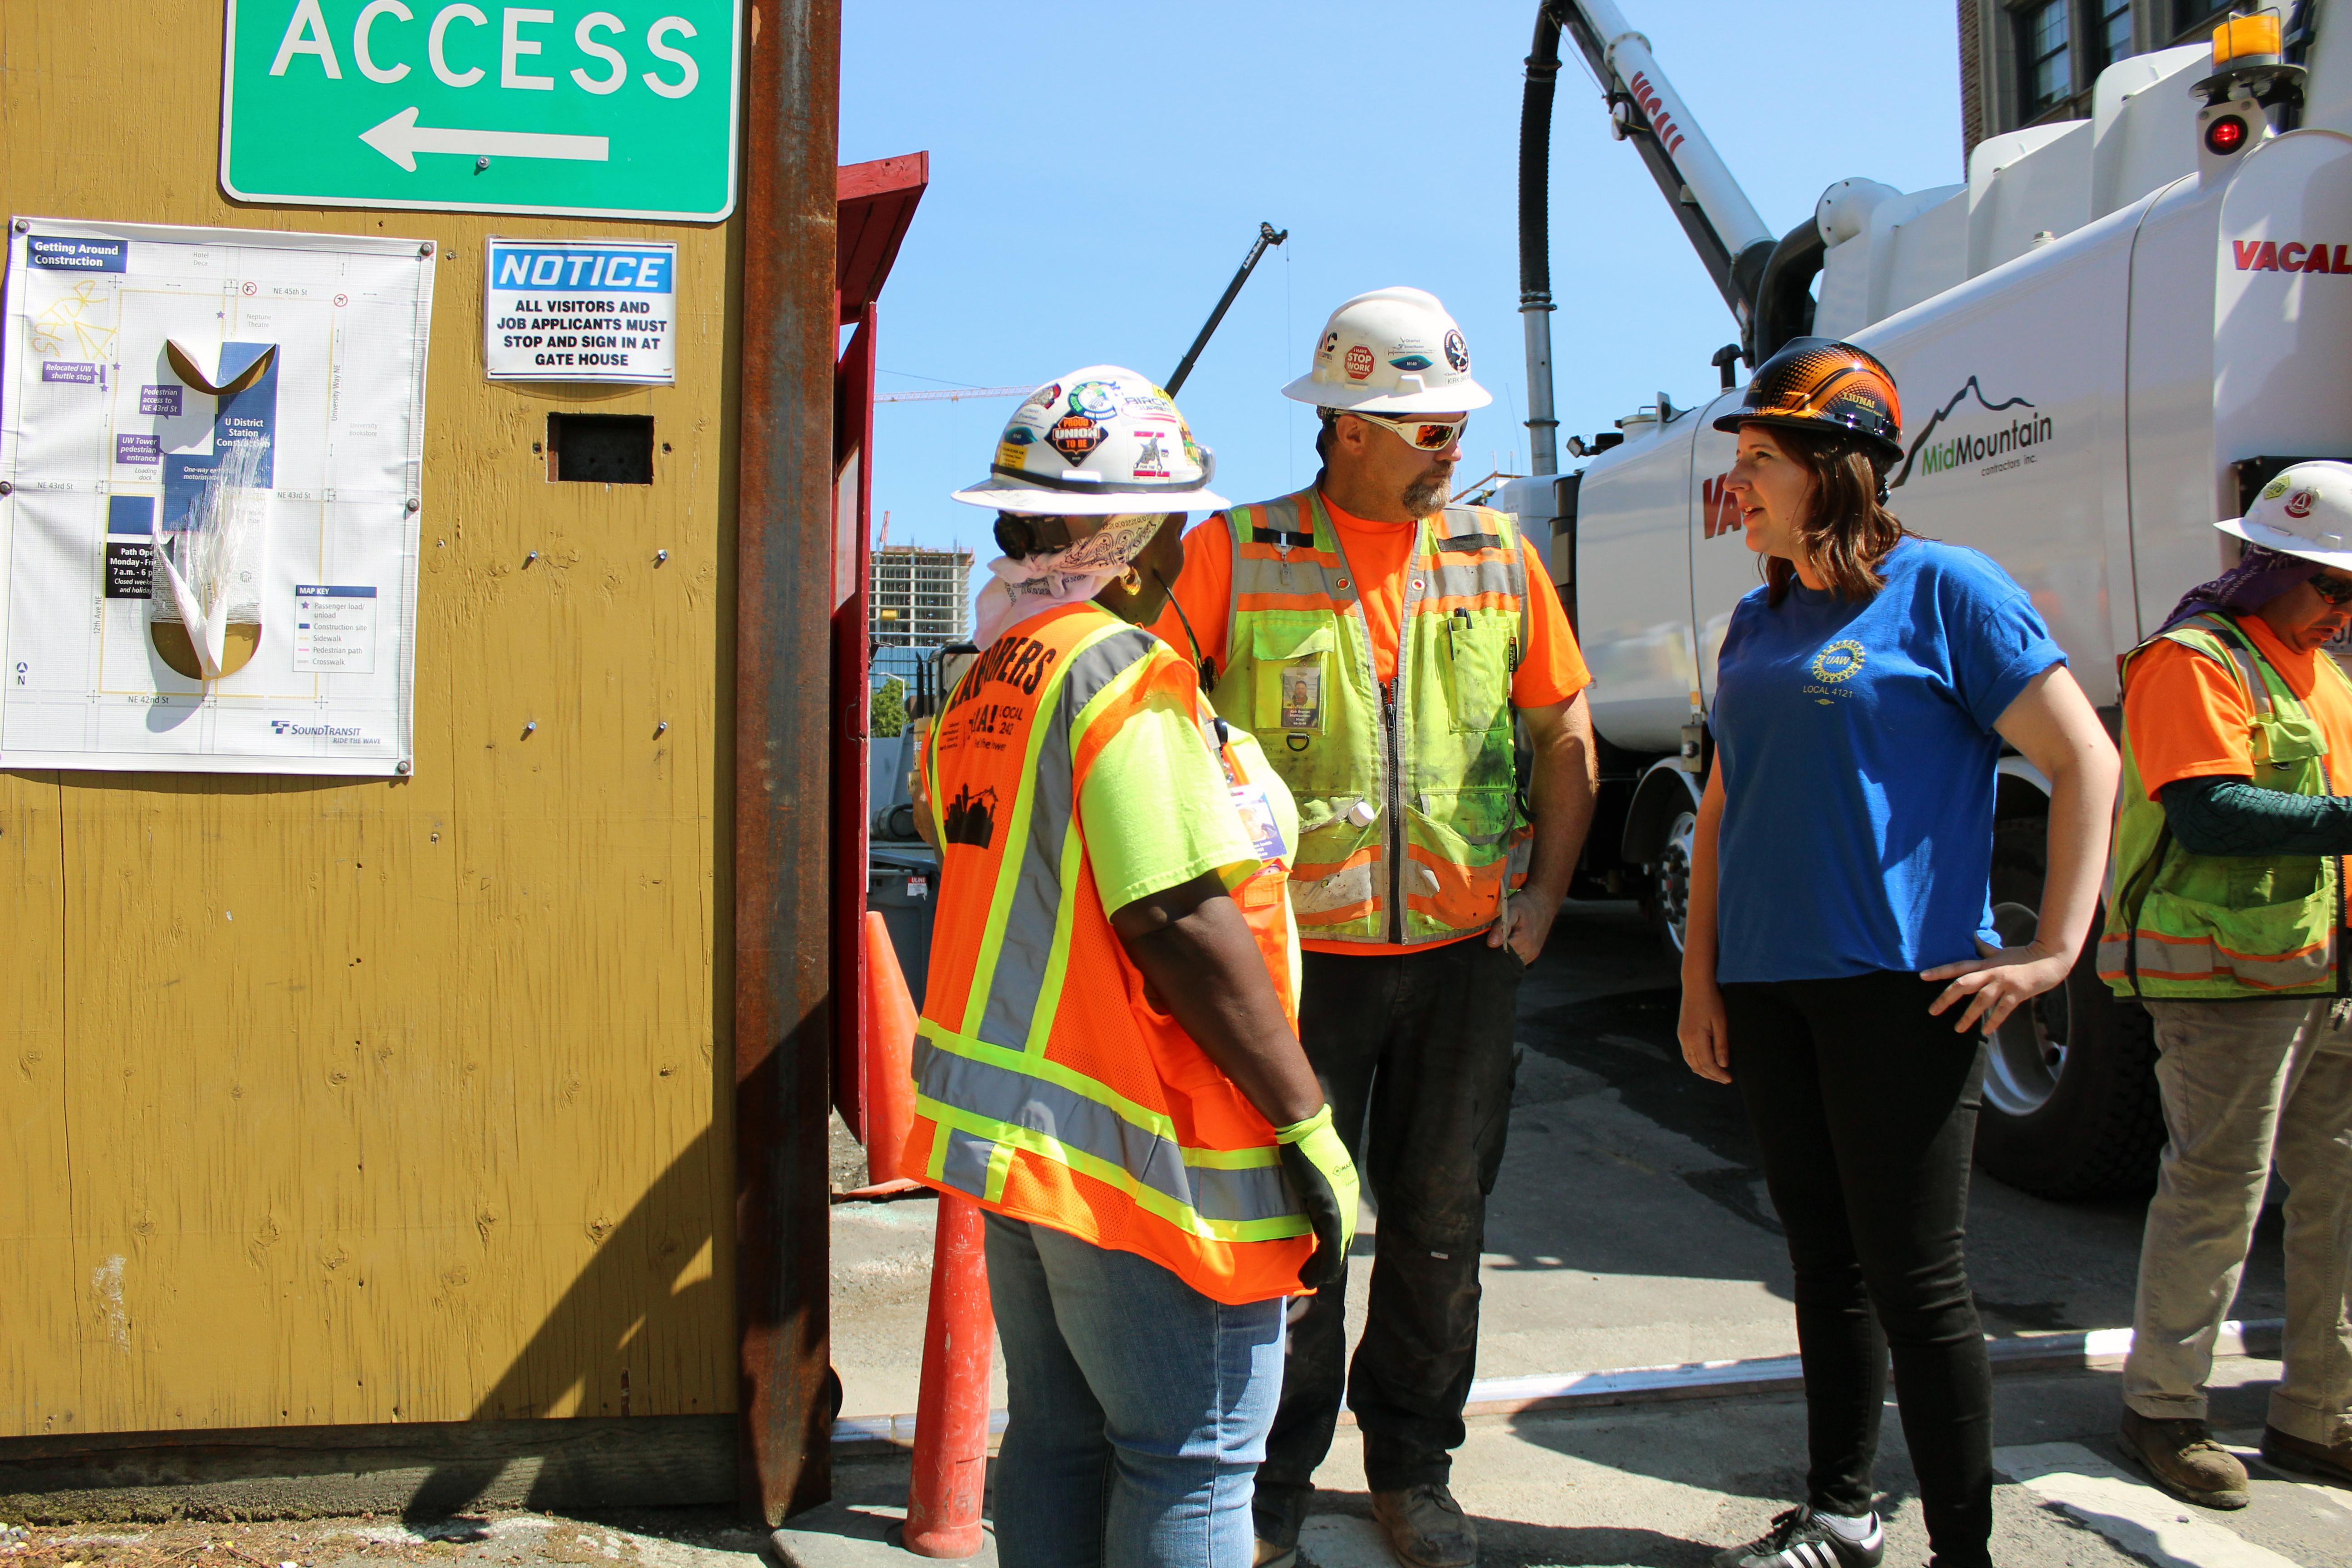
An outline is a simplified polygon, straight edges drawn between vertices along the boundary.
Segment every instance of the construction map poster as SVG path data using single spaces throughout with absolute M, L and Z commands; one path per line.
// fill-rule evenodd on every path
M 16 218 L 10 224 L 0 364 L 0 767 L 391 776 L 410 772 L 425 377 L 435 246 L 419 240 Z

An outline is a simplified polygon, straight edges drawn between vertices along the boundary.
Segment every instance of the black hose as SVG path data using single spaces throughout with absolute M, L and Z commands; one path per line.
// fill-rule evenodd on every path
M 1811 334 L 1815 302 L 1810 289 L 1821 270 L 1826 247 L 1815 219 L 1811 217 L 1789 232 L 1773 247 L 1757 284 L 1757 304 L 1749 323 L 1748 363 L 1759 365 L 1787 341 Z
M 1519 146 L 1519 264 L 1522 309 L 1552 304 L 1549 269 L 1548 196 L 1552 112 L 1559 56 L 1560 25 L 1549 4 L 1539 5 L 1530 54 L 1527 58 Z

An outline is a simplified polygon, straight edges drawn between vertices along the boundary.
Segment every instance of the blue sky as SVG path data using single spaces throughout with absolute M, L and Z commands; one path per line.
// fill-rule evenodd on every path
M 1218 453 L 1217 489 L 1239 501 L 1281 494 L 1312 477 L 1312 414 L 1280 396 L 1332 307 L 1354 292 L 1403 282 L 1436 291 L 1463 325 L 1479 378 L 1497 397 L 1465 431 L 1465 481 L 1497 464 L 1525 472 L 1525 371 L 1517 301 L 1516 171 L 1522 69 L 1536 9 L 1532 0 L 1456 0 L 1453 5 L 1208 0 L 1141 10 L 1081 3 L 1024 6 L 848 0 L 844 12 L 841 161 L 929 151 L 931 182 L 880 304 L 881 390 L 1043 383 L 1083 363 L 1122 363 L 1159 379 L 1170 374 L 1265 219 L 1291 236 L 1262 263 L 1178 397 L 1194 432 Z M 1948 0 L 1619 0 L 1770 228 L 1785 233 L 1835 179 L 1864 175 L 1908 191 L 1962 180 L 1955 18 Z M 1732 321 L 1634 153 L 1611 138 L 1597 89 L 1573 57 L 1560 74 L 1551 159 L 1555 384 L 1563 433 L 1600 431 L 1664 390 L 1689 403 L 1716 386 L 1710 354 L 1736 335 Z M 990 513 L 949 500 L 946 492 L 981 477 L 1014 400 L 883 404 L 876 415 L 873 504 L 897 542 L 963 543 L 988 559 Z

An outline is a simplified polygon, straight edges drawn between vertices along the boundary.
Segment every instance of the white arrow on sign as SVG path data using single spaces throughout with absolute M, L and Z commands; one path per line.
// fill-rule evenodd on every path
M 359 138 L 407 172 L 416 171 L 415 153 L 421 153 L 609 162 L 609 140 L 604 136 L 431 128 L 417 125 L 418 108 L 410 107 L 360 134 Z

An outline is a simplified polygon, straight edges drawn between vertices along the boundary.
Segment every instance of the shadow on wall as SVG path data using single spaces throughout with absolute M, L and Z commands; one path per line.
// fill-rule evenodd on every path
M 467 1418 L 507 1438 L 479 1455 L 435 1464 L 401 1510 L 409 1521 L 438 1521 L 477 1506 L 572 1507 L 730 1500 L 735 1495 L 735 1415 L 724 1410 L 654 1415 L 631 1408 L 657 1388 L 710 1381 L 685 1363 L 688 1355 L 734 1358 L 732 1342 L 711 1343 L 714 1322 L 722 1334 L 736 1318 L 730 1290 L 732 1237 L 714 1235 L 710 1217 L 732 1211 L 727 1184 L 732 1152 L 721 1146 L 724 1121 L 698 1135 L 601 1240 L 591 1260 Z M 576 1397 L 578 1416 L 543 1420 L 543 1411 Z M 710 1265 L 688 1279 L 708 1249 Z

